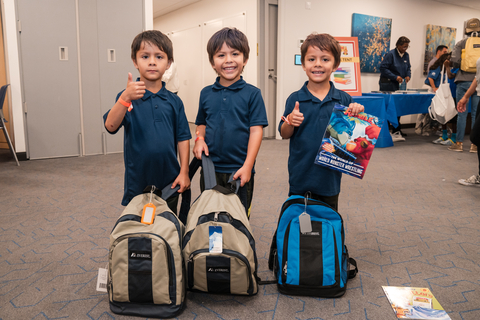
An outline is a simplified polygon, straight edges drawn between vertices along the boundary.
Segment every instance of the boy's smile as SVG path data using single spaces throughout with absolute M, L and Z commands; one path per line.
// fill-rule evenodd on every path
M 148 43 L 143 43 L 142 46 L 136 55 L 136 60 L 133 61 L 134 65 L 138 70 L 140 74 L 140 81 L 150 81 L 155 82 L 160 80 L 165 72 L 170 66 L 171 62 L 169 61 L 166 53 L 161 50 L 155 45 Z
M 246 59 L 244 62 L 244 57 L 243 53 L 236 49 L 231 48 L 225 42 L 217 53 L 216 52 L 213 58 L 214 62 L 212 66 L 215 71 L 216 71 L 220 78 L 220 84 L 223 86 L 229 86 L 239 80 L 244 67 L 248 61 Z
M 319 83 L 328 82 L 332 73 L 338 66 L 335 65 L 335 59 L 332 53 L 328 51 L 322 51 L 317 47 L 313 46 L 309 46 L 306 53 L 304 63 L 302 66 L 308 77 L 310 82 Z

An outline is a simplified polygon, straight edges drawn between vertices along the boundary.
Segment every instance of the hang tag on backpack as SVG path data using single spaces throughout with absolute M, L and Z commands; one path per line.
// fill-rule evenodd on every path
M 107 283 L 108 273 L 107 269 L 103 268 L 99 268 L 97 280 L 97 283 L 96 290 L 102 292 L 107 292 Z
M 209 226 L 209 252 L 212 253 L 222 253 L 223 249 L 223 242 L 222 227 L 220 226 Z
M 302 234 L 311 233 L 312 231 L 312 227 L 310 215 L 305 212 L 303 212 L 299 217 L 300 231 Z
M 146 224 L 152 224 L 154 220 L 156 208 L 154 204 L 153 203 L 149 203 L 144 206 L 142 214 L 141 223 Z
M 153 203 L 153 193 L 155 189 L 155 187 L 153 186 L 150 193 L 150 198 L 149 203 L 146 204 L 143 208 L 141 223 L 145 224 L 149 224 L 149 225 L 153 223 L 155 216 L 156 207 Z

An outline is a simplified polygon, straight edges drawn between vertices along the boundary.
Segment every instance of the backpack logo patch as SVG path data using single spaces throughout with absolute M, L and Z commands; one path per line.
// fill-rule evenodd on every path
M 150 252 L 140 251 L 130 251 L 129 256 L 130 259 L 150 260 L 152 259 L 151 254 Z
M 207 272 L 210 273 L 230 273 L 230 267 L 208 267 Z

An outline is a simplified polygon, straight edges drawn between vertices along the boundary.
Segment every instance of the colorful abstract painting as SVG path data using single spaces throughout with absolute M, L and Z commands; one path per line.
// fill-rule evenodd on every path
M 389 51 L 391 35 L 392 19 L 372 16 L 354 13 L 352 17 L 352 36 L 358 38 L 360 59 L 360 72 L 380 73 L 380 64 L 384 55 Z
M 423 71 L 425 76 L 427 74 L 426 70 L 429 62 L 436 54 L 436 48 L 440 45 L 445 45 L 448 47 L 448 51 L 451 52 L 455 46 L 456 34 L 456 28 L 437 26 L 428 24 L 426 27 L 426 43 L 425 54 L 424 67 Z

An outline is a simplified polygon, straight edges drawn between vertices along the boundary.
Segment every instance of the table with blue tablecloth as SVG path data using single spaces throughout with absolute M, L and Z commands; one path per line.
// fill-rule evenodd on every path
M 398 117 L 406 115 L 415 114 L 419 114 L 428 113 L 428 109 L 435 94 L 427 93 L 396 94 L 372 93 L 365 93 L 361 96 L 366 96 L 383 97 L 385 101 L 386 111 L 387 120 L 395 126 L 398 126 Z
M 373 115 L 384 121 L 383 125 L 375 146 L 380 148 L 389 147 L 393 146 L 393 142 L 391 136 L 389 132 L 388 125 L 386 121 L 387 114 L 386 110 L 387 110 L 384 97 L 376 96 L 352 96 L 353 100 L 357 103 L 362 104 L 365 108 L 365 113 Z

